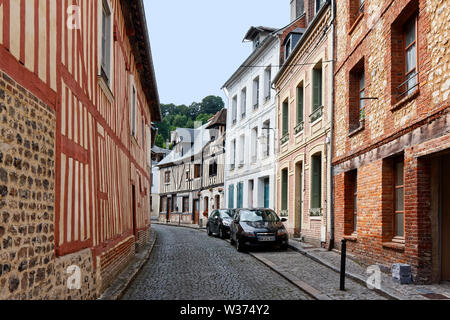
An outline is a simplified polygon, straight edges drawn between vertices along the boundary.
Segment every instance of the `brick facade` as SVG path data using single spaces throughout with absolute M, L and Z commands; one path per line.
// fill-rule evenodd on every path
M 449 147 L 449 110 L 450 78 L 448 73 L 450 52 L 446 35 L 450 29 L 445 19 L 450 13 L 450 8 L 442 1 L 376 1 L 366 0 L 363 12 L 356 18 L 349 10 L 348 1 L 337 2 L 336 33 L 335 105 L 334 138 L 334 153 L 333 157 L 335 201 L 334 205 L 336 245 L 340 247 L 340 240 L 345 237 L 349 240 L 348 250 L 367 264 L 380 264 L 390 268 L 393 263 L 407 263 L 412 266 L 416 282 L 439 281 L 439 240 L 437 208 L 432 205 L 439 196 L 439 192 L 431 192 L 439 184 L 431 172 L 441 166 L 433 158 L 441 159 Z M 405 81 L 405 59 L 403 34 L 406 22 L 417 16 L 416 42 L 417 54 L 418 86 L 406 94 L 401 94 L 404 89 L 400 84 Z M 349 116 L 355 103 L 351 88 L 352 71 L 362 60 L 365 77 L 365 94 L 364 111 L 359 127 L 352 126 Z M 403 158 L 404 192 L 404 237 L 395 237 L 395 178 L 393 161 L 397 157 Z M 347 178 L 354 169 L 357 173 L 357 230 L 352 230 L 352 182 Z

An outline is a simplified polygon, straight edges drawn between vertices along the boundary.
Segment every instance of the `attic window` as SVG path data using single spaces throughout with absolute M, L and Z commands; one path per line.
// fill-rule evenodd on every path
M 255 49 L 259 48 L 261 43 L 260 42 L 260 38 L 258 35 L 254 40 L 254 49 Z
M 291 43 L 291 38 L 289 38 L 286 43 L 285 46 L 285 59 L 289 59 L 288 58 L 290 55 L 292 50 Z

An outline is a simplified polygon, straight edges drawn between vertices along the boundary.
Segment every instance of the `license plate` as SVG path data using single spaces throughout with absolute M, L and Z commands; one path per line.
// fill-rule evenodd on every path
M 258 237 L 258 241 L 265 242 L 271 242 L 275 241 L 275 237 L 273 236 L 260 236 L 262 237 Z

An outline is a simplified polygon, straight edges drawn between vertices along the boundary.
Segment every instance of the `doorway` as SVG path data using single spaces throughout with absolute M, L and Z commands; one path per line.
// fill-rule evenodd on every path
M 221 209 L 220 202 L 220 195 L 216 195 L 215 200 L 215 209 Z
M 303 162 L 298 162 L 295 167 L 295 225 L 294 236 L 299 237 L 301 236 L 302 225 L 303 199 L 302 194 L 303 196 Z
M 269 198 L 270 196 L 270 180 L 269 178 L 265 178 L 264 181 L 264 208 L 268 209 L 270 204 Z
M 450 155 L 446 155 L 440 158 L 440 164 L 441 172 L 440 179 L 440 183 L 441 187 L 440 190 L 441 232 L 441 281 L 450 281 Z
M 137 237 L 136 226 L 136 194 L 135 187 L 136 186 L 132 185 L 132 216 L 133 230 L 133 234 L 136 238 Z
M 169 198 L 168 196 L 167 201 L 167 211 L 166 218 L 167 222 L 170 222 L 172 209 L 172 198 Z
M 193 200 L 193 222 L 194 224 L 198 224 L 199 222 L 199 200 Z
M 204 213 L 206 213 L 206 218 L 210 217 L 209 216 L 209 199 L 210 198 L 206 197 L 204 199 Z

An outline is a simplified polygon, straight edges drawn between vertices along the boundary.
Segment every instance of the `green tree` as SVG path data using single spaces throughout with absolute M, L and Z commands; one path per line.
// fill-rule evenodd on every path
M 197 116 L 196 121 L 201 122 L 203 123 L 201 124 L 206 124 L 213 116 L 212 114 L 201 114 Z
M 207 114 L 213 114 L 213 115 L 224 108 L 224 102 L 221 97 L 215 96 L 207 96 L 202 100 L 201 104 L 200 113 Z
M 155 145 L 161 148 L 166 148 L 166 144 L 164 138 L 161 134 L 158 134 L 156 138 L 155 144 L 157 144 Z
M 158 135 L 162 136 L 157 138 L 157 145 L 161 147 L 163 144 L 166 148 L 170 146 L 165 146 L 165 141 L 170 140 L 170 132 L 178 128 L 194 128 L 194 121 L 200 121 L 204 124 L 215 114 L 224 107 L 224 103 L 221 97 L 215 96 L 208 96 L 203 99 L 201 103 L 195 102 L 188 106 L 184 105 L 166 104 L 161 104 L 161 110 L 163 117 L 162 122 L 155 124 L 158 129 Z

